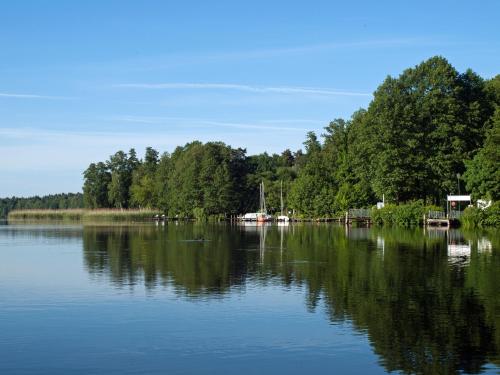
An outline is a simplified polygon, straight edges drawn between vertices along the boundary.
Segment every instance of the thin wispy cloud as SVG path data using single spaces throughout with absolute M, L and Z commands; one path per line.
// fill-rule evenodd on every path
M 220 54 L 219 56 L 247 58 L 256 57 L 269 57 L 281 55 L 299 54 L 311 52 L 319 52 L 332 50 L 349 49 L 391 48 L 396 47 L 421 45 L 424 44 L 437 44 L 441 43 L 436 39 L 432 41 L 427 38 L 417 37 L 408 37 L 406 38 L 370 39 L 366 40 L 351 41 L 345 42 L 331 42 L 311 44 L 299 46 L 273 48 L 267 49 Z
M 43 99 L 56 100 L 60 100 L 75 99 L 70 97 L 56 96 L 42 95 L 36 94 L 24 94 L 16 93 L 0 92 L 0 98 L 4 98 L 25 99 Z
M 315 43 L 291 46 L 279 46 L 270 48 L 224 51 L 218 50 L 202 53 L 173 53 L 168 55 L 152 56 L 109 62 L 110 66 L 114 68 L 126 66 L 129 70 L 146 70 L 163 69 L 178 65 L 199 64 L 219 62 L 228 62 L 252 60 L 261 60 L 307 54 L 324 53 L 347 50 L 388 49 L 419 46 L 424 45 L 429 46 L 436 45 L 449 44 L 449 41 L 446 42 L 437 37 L 432 39 L 420 37 L 407 37 L 376 39 L 371 39 L 342 42 L 333 42 Z
M 85 64 L 57 65 L 52 64 L 48 67 L 37 67 L 42 70 L 52 69 L 63 70 L 102 70 L 125 71 L 129 72 L 134 71 L 162 70 L 177 66 L 196 65 L 210 63 L 217 63 L 256 60 L 263 60 L 307 54 L 325 53 L 337 51 L 354 50 L 409 48 L 417 46 L 435 46 L 452 45 L 458 43 L 438 36 L 432 38 L 418 37 L 406 37 L 356 40 L 344 42 L 330 42 L 285 46 L 278 46 L 269 48 L 225 51 L 221 50 L 216 50 L 204 52 L 190 51 L 157 55 L 147 55 L 136 57 L 103 61 L 86 62 Z M 6 72 L 25 70 L 22 68 L 17 68 L 13 67 L 8 70 L 2 70 Z
M 273 93 L 291 95 L 297 94 L 302 95 L 306 94 L 313 95 L 344 96 L 359 96 L 368 97 L 372 94 L 361 92 L 340 90 L 329 88 L 306 87 L 286 86 L 262 86 L 239 84 L 217 83 L 124 83 L 113 85 L 113 87 L 133 89 L 169 90 L 229 90 L 256 93 Z
M 254 129 L 274 131 L 278 131 L 305 132 L 311 130 L 311 127 L 317 127 L 325 123 L 324 121 L 312 120 L 300 120 L 301 125 L 309 124 L 309 127 L 282 126 L 278 124 L 290 124 L 299 122 L 299 121 L 289 120 L 265 120 L 248 123 L 219 121 L 215 120 L 194 118 L 174 117 L 137 116 L 116 116 L 109 119 L 118 122 L 123 122 L 149 124 L 172 126 L 195 127 L 216 127 L 242 129 Z

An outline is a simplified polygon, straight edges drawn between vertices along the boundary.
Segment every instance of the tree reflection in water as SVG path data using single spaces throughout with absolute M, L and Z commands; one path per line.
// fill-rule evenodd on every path
M 324 306 L 332 322 L 351 320 L 356 329 L 366 333 L 385 368 L 390 371 L 397 370 L 412 373 L 430 373 L 479 372 L 486 363 L 491 362 L 499 366 L 500 324 L 500 246 L 498 233 L 472 233 L 458 231 L 349 228 L 329 225 L 292 225 L 288 226 L 170 225 L 163 226 L 85 226 L 83 232 L 85 265 L 92 275 L 104 275 L 119 287 L 131 287 L 142 282 L 150 291 L 161 286 L 172 286 L 180 295 L 190 298 L 219 298 L 249 283 L 259 284 L 304 285 L 307 290 L 306 304 L 310 311 L 315 311 L 319 305 Z

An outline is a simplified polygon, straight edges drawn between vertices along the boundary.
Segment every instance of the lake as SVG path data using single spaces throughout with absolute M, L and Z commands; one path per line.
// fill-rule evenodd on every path
M 500 367 L 500 232 L 487 232 L 431 229 L 349 228 L 326 224 L 317 225 L 259 226 L 254 225 L 158 223 L 138 225 L 0 225 L 0 373 L 5 374 L 161 374 L 289 374 L 322 373 L 356 374 L 365 373 L 499 373 Z

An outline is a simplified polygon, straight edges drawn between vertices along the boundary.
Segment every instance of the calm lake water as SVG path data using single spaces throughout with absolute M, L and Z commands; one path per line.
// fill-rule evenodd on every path
M 176 224 L 161 225 L 150 224 L 129 226 L 0 225 L 0 374 L 93 374 L 157 374 L 302 374 L 306 373 L 373 374 L 391 371 L 405 373 L 498 373 L 500 369 L 500 237 L 498 232 L 478 232 L 350 228 L 328 225 L 255 226 Z

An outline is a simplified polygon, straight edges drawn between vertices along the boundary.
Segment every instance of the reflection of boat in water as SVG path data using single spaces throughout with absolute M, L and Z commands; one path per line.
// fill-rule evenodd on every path
M 242 227 L 245 232 L 257 232 L 259 231 L 261 227 L 265 227 L 272 226 L 272 223 L 268 222 L 261 223 L 254 221 L 244 221 L 240 223 L 241 229 Z
M 288 216 L 284 215 L 283 210 L 284 212 L 283 194 L 283 181 L 281 181 L 280 198 L 281 210 L 280 214 L 277 218 L 278 223 L 279 222 L 283 222 L 288 223 L 290 220 Z
M 463 244 L 449 243 L 448 246 L 448 256 L 453 257 L 469 257 L 471 252 L 471 248 L 470 244 Z

